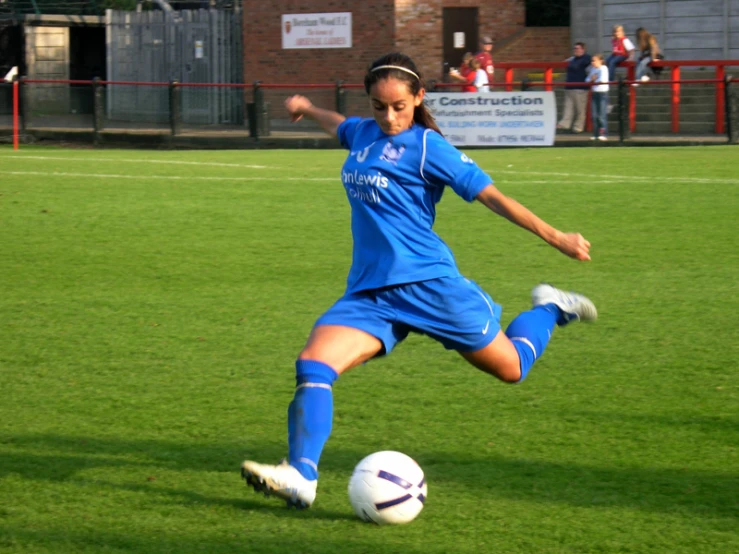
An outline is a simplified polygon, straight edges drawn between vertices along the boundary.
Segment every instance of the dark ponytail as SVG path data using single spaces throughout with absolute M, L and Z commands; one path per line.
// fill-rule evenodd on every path
M 364 80 L 365 92 L 369 94 L 371 87 L 379 81 L 390 77 L 405 82 L 409 91 L 413 96 L 417 96 L 421 90 L 425 88 L 423 78 L 412 59 L 404 54 L 395 52 L 381 57 L 374 61 L 369 67 Z M 414 108 L 414 122 L 442 134 L 427 106 L 423 102 Z M 382 66 L 397 66 L 395 67 L 381 67 Z

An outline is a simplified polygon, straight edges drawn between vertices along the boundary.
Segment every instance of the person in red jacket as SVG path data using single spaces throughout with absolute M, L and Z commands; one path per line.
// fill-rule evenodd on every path
M 482 50 L 475 55 L 475 58 L 480 61 L 481 68 L 486 71 L 491 88 L 492 88 L 494 69 L 494 65 L 492 56 L 493 40 L 490 36 L 484 36 L 482 39 Z
M 606 61 L 606 65 L 609 71 L 609 77 L 612 81 L 616 81 L 615 76 L 616 66 L 623 61 L 630 60 L 635 49 L 634 44 L 625 35 L 623 25 L 614 25 L 612 33 L 612 50 Z

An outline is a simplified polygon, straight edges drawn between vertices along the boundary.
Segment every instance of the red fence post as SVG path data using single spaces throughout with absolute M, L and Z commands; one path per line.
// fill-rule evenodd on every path
M 545 70 L 544 75 L 544 79 L 545 85 L 544 90 L 547 91 L 552 91 L 553 87 L 551 86 L 552 80 L 552 75 L 553 71 L 552 67 L 547 67 Z
M 720 65 L 716 67 L 716 73 L 715 78 L 721 82 L 715 82 L 716 105 L 716 109 L 715 132 L 718 134 L 724 134 L 725 114 L 725 97 L 723 87 L 724 87 L 725 71 L 724 66 Z
M 680 105 L 680 66 L 673 66 L 671 72 L 671 79 L 673 83 L 671 86 L 672 90 L 671 101 L 671 130 L 674 134 L 679 132 Z
M 505 89 L 507 92 L 511 92 L 513 90 L 512 86 L 513 78 L 513 69 L 511 68 L 506 68 L 505 73 L 505 82 L 506 84 Z
M 629 128 L 632 133 L 636 130 L 636 90 L 634 86 L 630 86 L 629 103 Z M 627 69 L 627 81 L 635 81 L 635 64 L 632 62 Z

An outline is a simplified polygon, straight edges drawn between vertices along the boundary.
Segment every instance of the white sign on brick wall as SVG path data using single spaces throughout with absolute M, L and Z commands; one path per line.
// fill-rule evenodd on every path
M 352 12 L 338 12 L 337 13 L 291 14 L 282 14 L 282 49 L 329 48 L 352 48 Z

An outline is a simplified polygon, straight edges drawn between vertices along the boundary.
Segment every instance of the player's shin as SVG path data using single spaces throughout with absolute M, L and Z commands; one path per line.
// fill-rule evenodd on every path
M 520 314 L 510 323 L 504 334 L 511 340 L 519 355 L 521 374 L 519 381 L 523 380 L 536 360 L 541 356 L 550 339 L 558 317 L 558 308 L 552 304 L 546 304 Z
M 331 433 L 333 410 L 332 385 L 339 375 L 330 367 L 322 362 L 310 360 L 297 360 L 296 365 L 296 388 L 294 397 L 288 409 L 288 429 L 289 461 L 306 479 L 315 480 L 318 476 L 318 464 L 322 450 Z

